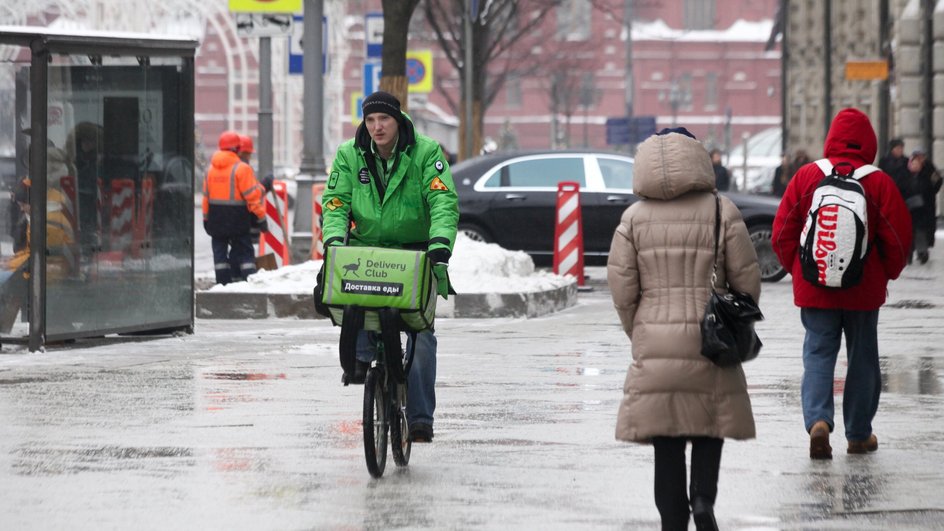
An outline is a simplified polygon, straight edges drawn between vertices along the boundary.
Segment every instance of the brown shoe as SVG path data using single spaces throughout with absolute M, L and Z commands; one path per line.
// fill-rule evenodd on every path
M 830 431 L 827 423 L 823 420 L 815 422 L 810 431 L 810 459 L 832 459 L 832 450 L 829 441 L 829 437 Z
M 878 446 L 877 437 L 872 433 L 867 440 L 861 441 L 848 441 L 847 454 L 862 454 L 874 452 L 877 450 Z

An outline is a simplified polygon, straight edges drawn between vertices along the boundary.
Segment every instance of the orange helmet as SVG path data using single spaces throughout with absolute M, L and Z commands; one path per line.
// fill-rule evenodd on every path
M 254 148 L 252 139 L 247 135 L 239 135 L 240 142 L 239 149 L 239 153 L 254 153 Z
M 238 151 L 240 144 L 240 135 L 234 131 L 228 130 L 220 134 L 218 145 L 220 150 Z

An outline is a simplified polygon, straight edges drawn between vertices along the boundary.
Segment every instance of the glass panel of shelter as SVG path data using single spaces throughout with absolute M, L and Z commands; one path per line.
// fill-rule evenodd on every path
M 46 336 L 112 331 L 190 318 L 192 302 L 189 295 L 192 277 L 189 224 L 192 214 L 192 164 L 179 159 L 184 150 L 177 103 L 180 96 L 180 59 L 170 58 L 155 64 L 147 58 L 55 55 L 49 67 L 48 88 L 47 199 Z M 167 216 L 185 216 L 176 222 Z

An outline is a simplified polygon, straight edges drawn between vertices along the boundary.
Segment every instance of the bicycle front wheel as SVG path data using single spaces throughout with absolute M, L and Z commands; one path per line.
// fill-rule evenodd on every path
M 396 385 L 391 392 L 392 398 L 391 403 L 390 430 L 391 448 L 395 464 L 401 467 L 408 465 L 410 457 L 412 444 L 409 438 L 409 431 L 406 412 L 406 384 Z
M 384 390 L 383 373 L 376 367 L 370 369 L 366 377 L 364 389 L 363 422 L 363 434 L 365 455 L 367 467 L 371 476 L 378 478 L 382 476 L 385 468 L 388 439 L 389 413 L 391 409 L 389 397 Z

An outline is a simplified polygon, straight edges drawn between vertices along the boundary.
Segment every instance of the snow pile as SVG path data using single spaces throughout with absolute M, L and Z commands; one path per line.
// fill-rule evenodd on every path
M 561 276 L 542 271 L 535 271 L 533 260 L 522 251 L 508 251 L 496 245 L 473 241 L 459 233 L 449 267 L 450 278 L 456 291 L 460 293 L 514 293 L 544 291 L 565 286 L 575 282 L 574 278 Z M 317 274 L 322 263 L 319 259 L 296 265 L 291 265 L 272 271 L 260 271 L 244 282 L 213 286 L 209 291 L 216 292 L 240 292 L 294 294 L 311 294 L 315 286 Z

